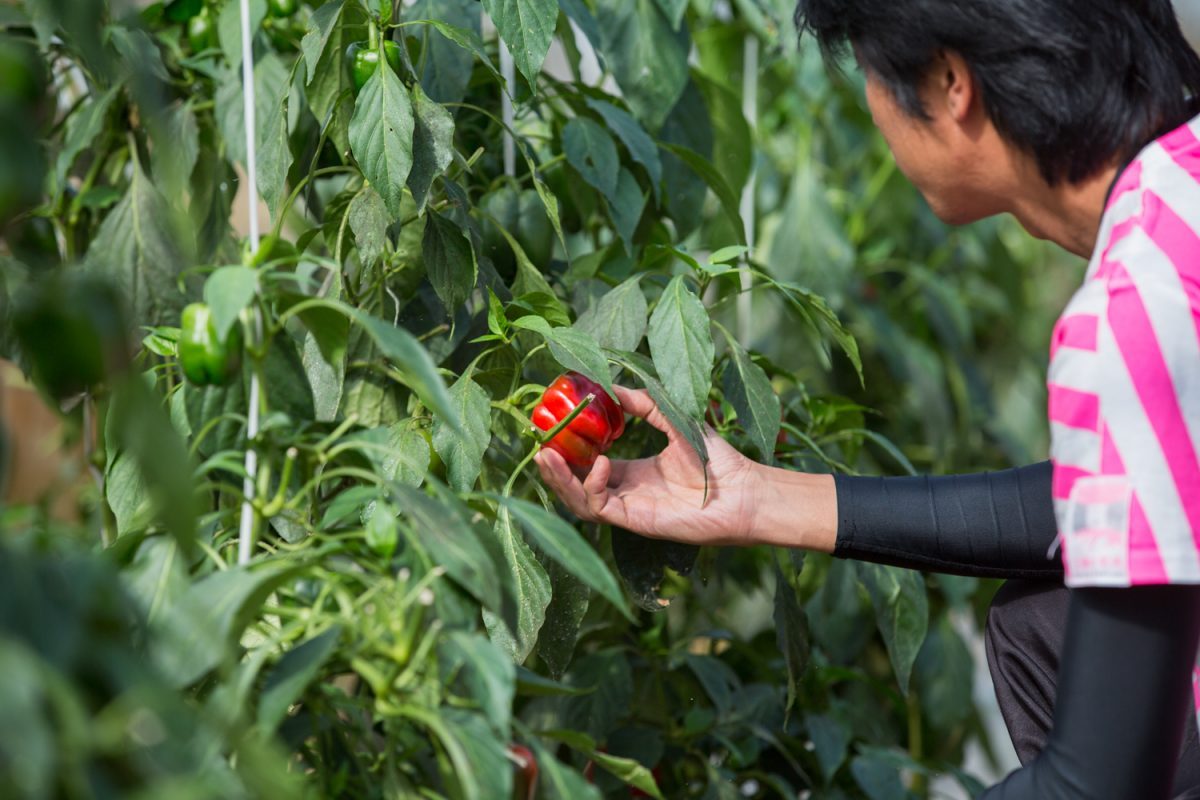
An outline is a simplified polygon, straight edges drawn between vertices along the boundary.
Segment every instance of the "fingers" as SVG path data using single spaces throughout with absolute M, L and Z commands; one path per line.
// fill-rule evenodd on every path
M 539 452 L 534 460 L 544 481 L 576 516 L 584 520 L 616 524 L 623 523 L 620 503 L 610 504 L 611 495 L 607 485 L 612 475 L 613 464 L 606 456 L 600 456 L 582 481 L 573 472 L 559 453 L 547 449 Z
M 588 509 L 594 520 L 598 519 L 607 503 L 608 495 L 607 481 L 611 472 L 611 460 L 602 454 L 597 459 L 583 482 L 584 495 L 588 505 Z
M 553 450 L 543 449 L 534 457 L 543 480 L 558 496 L 576 516 L 589 520 L 593 518 L 590 511 L 583 484 L 575 475 L 561 455 Z
M 620 386 L 613 386 L 624 411 L 629 414 L 645 419 L 648 424 L 667 435 L 671 442 L 680 436 L 677 431 L 660 411 L 657 405 L 646 390 L 642 389 L 635 390 Z

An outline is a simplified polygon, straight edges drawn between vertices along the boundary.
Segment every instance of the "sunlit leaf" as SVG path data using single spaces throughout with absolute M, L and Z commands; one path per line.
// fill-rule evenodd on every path
M 359 93 L 349 125 L 349 144 L 352 152 L 367 179 L 382 198 L 390 214 L 396 218 L 400 217 L 406 183 L 413 165 L 414 118 L 411 99 L 399 77 L 390 69 L 379 68 L 374 71 Z
M 527 79 L 531 86 L 535 86 L 537 78 L 553 37 L 559 13 L 557 0 L 484 0 L 483 4 L 512 55 L 515 66 Z
M 700 299 L 688 289 L 683 276 L 675 276 L 663 292 L 649 321 L 647 336 L 658 376 L 674 401 L 689 416 L 695 419 L 701 418 L 706 407 L 713 374 L 714 350 L 708 313 Z
M 514 498 L 496 496 L 496 501 L 502 504 L 543 553 L 608 600 L 625 616 L 630 616 L 624 597 L 615 579 L 604 562 L 591 546 L 574 528 L 561 518 L 532 503 Z

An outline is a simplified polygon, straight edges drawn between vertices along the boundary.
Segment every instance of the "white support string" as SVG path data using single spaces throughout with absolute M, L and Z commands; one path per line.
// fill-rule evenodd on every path
M 744 42 L 743 86 L 743 113 L 753 135 L 756 127 L 758 106 L 758 91 L 757 77 L 759 58 L 759 42 L 755 35 L 747 33 Z M 751 257 L 755 248 L 756 208 L 755 196 L 756 186 L 756 169 L 752 159 L 750 174 L 741 194 L 739 211 L 745 227 L 744 234 Z M 752 312 L 751 275 L 743 271 L 740 275 L 740 292 L 737 299 L 737 336 L 741 345 L 748 349 L 750 345 Z
M 503 164 L 505 175 L 511 177 L 515 176 L 515 143 L 511 131 L 513 127 L 515 118 L 512 97 L 515 81 L 515 70 L 513 58 L 505 43 L 501 40 L 499 48 L 501 76 L 504 82 L 501 100 L 502 106 L 502 120 L 505 126 L 502 137 Z
M 249 214 L 249 240 L 251 252 L 257 250 L 259 243 L 256 150 L 256 113 L 251 22 L 249 0 L 240 0 L 242 40 L 243 102 L 246 141 L 247 199 Z M 259 397 L 260 391 L 257 370 L 252 370 L 250 380 L 246 451 L 244 465 L 246 475 L 243 484 L 244 499 L 241 510 L 238 545 L 238 564 L 249 563 L 252 551 L 252 539 L 254 531 L 254 511 L 253 507 L 257 478 L 257 454 L 253 444 L 259 429 Z M 256 312 L 253 342 L 261 337 L 261 321 Z

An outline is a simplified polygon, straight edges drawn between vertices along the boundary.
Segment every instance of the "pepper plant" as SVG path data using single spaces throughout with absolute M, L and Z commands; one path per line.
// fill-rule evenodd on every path
M 607 395 L 614 382 L 646 388 L 704 461 L 704 423 L 756 458 L 811 471 L 911 469 L 905 452 L 868 425 L 862 352 L 834 309 L 858 321 L 865 313 L 826 272 L 850 275 L 879 213 L 830 200 L 813 179 L 823 156 L 846 184 L 915 212 L 847 85 L 830 81 L 795 44 L 783 0 L 746 0 L 724 5 L 674 0 L 334 0 L 322 4 L 251 0 L 257 183 L 269 229 L 256 249 L 234 232 L 247 179 L 240 2 L 187 0 L 141 4 L 32 0 L 0 8 L 1 46 L 37 47 L 55 104 L 30 147 L 46 156 L 37 190 L 5 223 L 6 348 L 79 429 L 97 478 L 85 522 L 70 530 L 30 508 L 8 512 L 9 549 L 33 570 L 97 577 L 59 582 L 24 603 L 83 610 L 82 593 L 102 586 L 113 614 L 75 618 L 77 641 L 106 643 L 68 660 L 23 617 L 0 620 L 0 658 L 17 665 L 26 694 L 56 701 L 15 707 L 23 737 L 0 737 L 0 787 L 30 797 L 95 796 L 115 785 L 132 791 L 368 797 L 796 797 L 924 796 L 935 773 L 977 786 L 957 765 L 979 723 L 970 699 L 971 662 L 953 619 L 968 613 L 975 582 L 926 583 L 918 573 L 770 550 L 700 551 L 574 520 L 549 497 L 529 465 L 536 449 L 577 419 L 559 415 L 549 430 L 530 417 L 556 376 L 575 371 Z M 61 307 L 74 320 L 98 305 L 135 342 L 114 358 L 83 358 L 94 374 L 54 383 L 51 365 L 87 351 L 89 330 L 40 348 L 61 322 L 17 313 L 70 276 L 116 288 Z M 747 121 L 741 102 L 746 47 L 763 54 L 761 114 Z M 637 458 L 663 446 L 661 435 L 632 418 L 611 455 Z M 745 336 L 734 310 L 745 293 L 777 315 L 773 333 Z M 798 242 L 807 261 L 791 273 L 771 263 Z M 739 198 L 758 173 L 754 218 Z M 864 352 L 870 365 L 889 355 L 886 340 Z M 80 689 L 88 673 L 122 676 Z M 237 559 L 239 537 L 253 544 L 248 564 Z M 828 235 L 843 220 L 853 240 Z

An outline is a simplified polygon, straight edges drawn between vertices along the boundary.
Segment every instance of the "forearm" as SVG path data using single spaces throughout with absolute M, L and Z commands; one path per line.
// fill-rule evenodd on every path
M 1051 467 L 1046 463 L 998 472 L 946 477 L 881 478 L 811 475 L 760 466 L 759 489 L 755 494 L 752 541 L 828 552 L 843 557 L 940 572 L 991 577 L 1060 578 L 1062 564 L 1049 553 L 1057 533 L 1050 487 Z

